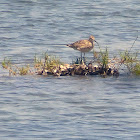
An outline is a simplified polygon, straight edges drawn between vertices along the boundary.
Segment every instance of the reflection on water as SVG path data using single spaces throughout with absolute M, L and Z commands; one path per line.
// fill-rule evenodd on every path
M 140 77 L 128 76 L 123 74 L 117 78 L 103 78 L 88 76 L 49 77 L 37 76 L 34 77 L 30 76 L 9 77 L 1 67 L 0 69 L 0 126 L 1 124 L 0 135 L 0 139 L 34 139 L 38 138 L 45 139 L 127 139 L 139 139 L 140 123 L 139 119 L 140 113 L 140 108 L 139 104 L 140 100 L 140 89 L 139 85 Z M 107 46 L 111 53 L 115 54 L 118 50 L 124 50 L 131 47 L 136 37 L 140 23 L 139 6 L 140 2 L 137 0 L 132 1 L 128 0 L 124 1 L 94 1 L 89 0 L 83 2 L 79 1 L 73 2 L 72 0 L 66 1 L 24 0 L 0 0 L 0 54 L 1 52 L 0 63 L 6 55 L 18 63 L 23 63 L 32 62 L 35 53 L 40 54 L 47 51 L 58 56 L 64 61 L 70 63 L 73 57 L 79 56 L 79 52 L 60 44 L 65 44 L 73 42 L 82 38 L 88 38 L 92 33 L 96 38 L 96 39 L 103 48 Z M 135 42 L 134 51 L 139 49 L 140 44 L 139 39 Z M 92 52 L 87 55 L 92 57 Z M 98 50 L 97 45 L 94 49 Z M 46 45 L 48 44 L 57 44 L 55 45 Z

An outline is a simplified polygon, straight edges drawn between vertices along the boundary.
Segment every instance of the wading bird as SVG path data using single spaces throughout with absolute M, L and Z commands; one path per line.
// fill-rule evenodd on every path
M 75 42 L 71 44 L 66 45 L 72 48 L 81 52 L 81 61 L 82 59 L 82 53 L 84 53 L 84 57 L 85 57 L 85 53 L 91 51 L 92 50 L 94 46 L 94 42 L 96 42 L 94 36 L 91 35 L 88 40 L 80 40 Z

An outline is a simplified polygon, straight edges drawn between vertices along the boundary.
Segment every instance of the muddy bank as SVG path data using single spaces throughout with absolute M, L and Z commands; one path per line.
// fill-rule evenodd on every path
M 61 76 L 65 76 L 82 75 L 93 75 L 110 76 L 119 76 L 119 74 L 118 70 L 109 68 L 110 67 L 104 68 L 102 66 L 98 66 L 91 63 L 87 64 L 89 65 L 83 64 L 72 64 L 74 65 L 66 64 L 57 66 L 53 66 L 48 68 L 44 66 L 44 67 L 41 68 L 43 69 L 39 69 L 35 72 L 39 75 L 48 75 Z

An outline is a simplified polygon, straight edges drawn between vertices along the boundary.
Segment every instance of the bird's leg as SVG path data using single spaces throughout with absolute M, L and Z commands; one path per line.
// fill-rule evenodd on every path
M 84 54 L 84 63 L 86 63 L 85 55 L 85 51 Z
M 83 58 L 82 57 L 82 51 L 81 54 L 81 59 L 80 63 L 82 63 Z

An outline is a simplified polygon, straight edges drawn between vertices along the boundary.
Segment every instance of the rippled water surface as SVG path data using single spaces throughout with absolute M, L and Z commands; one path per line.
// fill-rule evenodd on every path
M 0 66 L 0 139 L 51 139 L 55 140 L 60 139 L 65 140 L 72 139 L 77 140 L 81 139 L 86 140 L 111 139 L 140 139 L 140 77 L 128 76 L 126 74 L 122 74 L 117 78 L 110 77 L 106 78 L 101 78 L 97 76 L 75 76 L 59 77 L 27 76 L 9 77 L 7 73 Z M 111 54 L 115 54 L 121 50 L 130 49 L 137 35 L 140 27 L 140 0 L 109 0 L 111 1 L 101 0 L 96 1 L 90 0 L 83 1 L 79 0 L 75 1 L 71 0 L 63 1 L 51 0 L 0 0 L 0 63 L 4 57 L 8 57 L 16 63 L 32 63 L 35 54 L 41 54 L 46 51 L 51 54 L 58 56 L 65 62 L 71 63 L 72 59 L 80 55 L 79 52 L 67 47 L 61 44 L 71 43 L 82 38 L 88 38 L 92 33 L 103 48 L 107 46 Z M 133 48 L 134 52 L 139 50 L 140 42 L 139 37 Z M 91 56 L 93 52 L 91 52 L 86 55 Z M 97 49 L 96 44 L 94 49 Z

